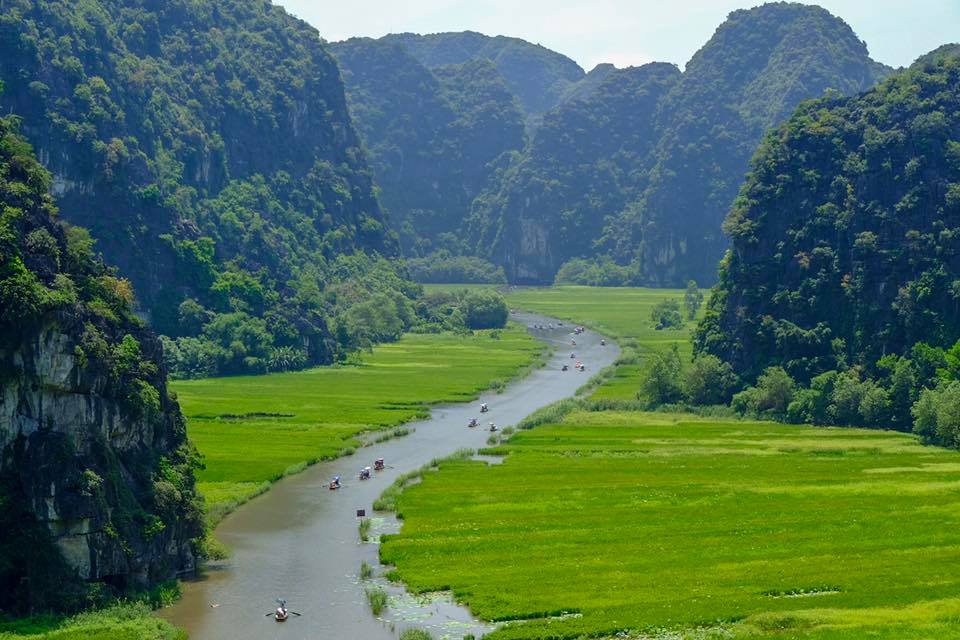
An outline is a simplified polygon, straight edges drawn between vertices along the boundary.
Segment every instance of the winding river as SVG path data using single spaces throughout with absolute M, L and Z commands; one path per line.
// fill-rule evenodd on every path
M 527 325 L 554 323 L 554 329 L 532 330 L 534 335 L 557 348 L 548 365 L 509 385 L 502 394 L 486 394 L 481 400 L 489 403 L 490 413 L 479 416 L 478 402 L 434 407 L 430 419 L 412 423 L 412 434 L 360 449 L 355 455 L 312 466 L 302 473 L 279 481 L 267 492 L 228 516 L 218 527 L 217 536 L 233 550 L 230 560 L 210 566 L 201 578 L 185 583 L 182 600 L 162 612 L 163 617 L 187 630 L 192 640 L 331 639 L 394 639 L 404 627 L 415 626 L 431 629 L 436 637 L 461 637 L 467 633 L 481 634 L 489 628 L 470 617 L 469 612 L 444 597 L 415 600 L 398 587 L 377 581 L 391 593 L 391 607 L 378 619 L 371 614 L 358 573 L 363 560 L 379 569 L 377 544 L 359 542 L 357 512 L 359 508 L 374 516 L 374 532 L 396 530 L 396 521 L 371 513 L 371 504 L 396 477 L 463 447 L 481 448 L 490 434 L 483 428 L 470 429 L 465 425 L 473 416 L 508 427 L 542 406 L 573 395 L 589 376 L 612 363 L 620 351 L 613 342 L 600 346 L 600 336 L 589 331 L 577 338 L 577 347 L 570 347 L 570 323 L 557 328 L 557 321 L 522 312 L 512 318 Z M 289 610 L 303 614 L 280 625 L 267 616 L 279 596 L 287 599 Z M 356 479 L 358 469 L 383 456 L 388 467 L 364 483 Z M 588 372 L 561 371 L 562 364 L 571 364 L 571 349 L 585 364 Z M 345 478 L 342 490 L 329 492 L 326 482 L 337 473 Z

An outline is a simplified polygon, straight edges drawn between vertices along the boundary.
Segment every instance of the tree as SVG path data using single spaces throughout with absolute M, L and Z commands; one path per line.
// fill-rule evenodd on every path
M 890 413 L 889 418 L 891 425 L 900 430 L 909 430 L 913 424 L 911 409 L 918 397 L 919 390 L 915 367 L 911 359 L 895 356 L 888 356 L 877 363 L 879 368 L 888 372 L 888 379 L 885 385 L 889 393 L 890 405 Z
M 681 401 L 684 397 L 681 381 L 682 366 L 677 346 L 674 344 L 670 350 L 659 353 L 655 355 L 651 366 L 644 377 L 641 387 L 641 393 L 653 406 Z
M 493 291 L 469 291 L 464 297 L 461 303 L 466 324 L 471 329 L 482 329 L 501 328 L 505 326 L 509 314 L 509 310 L 503 296 Z
M 197 336 L 202 330 L 204 324 L 210 320 L 211 314 L 201 305 L 195 299 L 188 298 L 180 304 L 178 309 L 179 327 L 182 335 L 187 336 Z
M 691 367 L 683 375 L 683 390 L 688 399 L 692 404 L 701 405 L 709 405 L 726 403 L 731 399 L 733 391 L 739 384 L 739 380 L 729 364 L 712 355 L 706 354 L 695 359 Z
M 757 410 L 761 412 L 769 411 L 775 414 L 783 414 L 793 397 L 796 387 L 796 383 L 788 373 L 781 367 L 770 367 L 758 379 L 757 387 L 760 392 L 757 403 Z
M 960 380 L 960 339 L 951 348 L 944 353 L 945 365 L 936 372 L 941 379 L 948 380 Z
M 857 425 L 863 424 L 861 409 L 861 404 L 872 382 L 861 381 L 857 370 L 851 369 L 837 377 L 831 399 L 830 416 L 833 422 L 838 424 Z
M 666 299 L 655 305 L 651 312 L 651 319 L 654 325 L 657 330 L 679 328 L 684 324 L 680 310 L 680 305 L 678 301 L 674 299 Z
M 955 447 L 960 446 L 960 381 L 945 381 L 933 389 L 924 389 L 913 409 L 913 415 L 915 420 L 914 431 L 927 440 L 948 446 Z
M 684 296 L 684 306 L 688 320 L 694 320 L 704 300 L 704 295 L 699 289 L 695 280 L 689 280 Z

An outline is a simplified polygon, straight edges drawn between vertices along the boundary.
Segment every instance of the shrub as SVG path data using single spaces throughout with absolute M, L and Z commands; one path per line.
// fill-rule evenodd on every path
M 660 330 L 680 328 L 683 324 L 683 319 L 680 310 L 680 305 L 678 301 L 673 299 L 668 299 L 660 302 L 651 310 L 651 319 L 656 329 Z
M 463 298 L 461 305 L 463 310 L 466 326 L 471 329 L 486 329 L 503 328 L 506 324 L 509 313 L 507 305 L 503 297 L 494 291 L 469 291 Z
M 506 284 L 506 279 L 503 268 L 495 265 L 479 257 L 467 256 L 454 256 L 444 249 L 425 257 L 407 259 L 406 265 L 411 278 L 416 282 L 425 283 L 501 284 Z
M 758 378 L 756 386 L 744 390 L 733 397 L 732 406 L 739 413 L 744 414 L 748 413 L 765 414 L 774 417 L 787 417 L 788 409 L 796 394 L 796 383 L 788 373 L 781 367 L 769 367 Z
M 960 381 L 944 381 L 934 389 L 924 389 L 913 407 L 912 412 L 914 419 L 914 431 L 927 441 L 954 447 L 960 446 Z
M 631 266 L 619 265 L 606 255 L 595 259 L 574 258 L 563 264 L 558 271 L 553 282 L 558 285 L 568 284 L 595 286 L 627 286 L 634 283 L 639 277 L 637 270 Z
M 652 404 L 657 405 L 682 401 L 684 395 L 681 386 L 681 379 L 682 367 L 677 346 L 673 345 L 672 349 L 665 352 L 659 353 L 655 356 L 652 365 L 644 377 L 641 388 L 641 393 Z
M 712 355 L 705 354 L 696 358 L 691 366 L 685 373 L 683 377 L 683 390 L 689 401 L 696 405 L 707 405 L 724 404 L 730 401 L 734 390 L 739 384 L 738 376 L 734 373 L 731 365 Z
M 387 606 L 388 602 L 388 595 L 381 587 L 373 587 L 366 589 L 365 593 L 372 612 L 375 616 L 379 616 Z
M 699 289 L 695 280 L 689 280 L 684 296 L 684 307 L 688 320 L 694 320 L 704 300 L 704 294 Z
M 359 576 L 361 580 L 367 580 L 373 576 L 374 570 L 372 566 L 365 561 L 362 561 L 360 568 Z

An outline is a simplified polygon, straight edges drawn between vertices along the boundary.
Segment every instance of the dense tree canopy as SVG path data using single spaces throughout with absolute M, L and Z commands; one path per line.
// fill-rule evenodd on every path
M 753 161 L 753 170 L 724 226 L 734 244 L 721 268 L 721 281 L 711 297 L 709 312 L 697 335 L 697 349 L 721 356 L 749 379 L 771 364 L 781 365 L 803 382 L 838 365 L 857 364 L 875 371 L 875 364 L 886 355 L 906 355 L 918 341 L 949 348 L 960 336 L 960 82 L 960 60 L 940 59 L 891 78 L 874 90 L 853 99 L 832 98 L 805 104 L 787 123 L 769 136 Z
M 387 35 L 382 40 L 401 46 L 428 68 L 462 64 L 474 60 L 489 60 L 505 80 L 513 94 L 517 96 L 525 111 L 532 120 L 562 102 L 584 77 L 584 71 L 570 58 L 546 48 L 520 39 L 502 36 L 490 37 L 473 31 L 421 35 L 409 33 Z
M 866 47 L 847 24 L 820 7 L 780 2 L 733 12 L 703 48 L 688 62 L 683 76 L 660 105 L 656 123 L 661 135 L 645 193 L 611 230 L 606 241 L 620 261 L 638 260 L 644 283 L 683 286 L 691 278 L 703 283 L 714 283 L 717 264 L 727 244 L 719 226 L 734 199 L 752 155 L 767 129 L 786 119 L 800 102 L 832 90 L 848 95 L 868 89 L 888 70 L 869 59 Z
M 192 337 L 209 349 L 222 342 L 245 344 L 251 332 L 260 332 L 261 347 L 215 358 L 230 365 L 214 371 L 266 370 L 275 350 L 296 351 L 296 362 L 328 362 L 341 348 L 335 338 L 336 310 L 345 308 L 335 286 L 345 271 L 337 266 L 338 257 L 355 253 L 389 256 L 396 254 L 396 241 L 386 228 L 363 153 L 348 114 L 339 71 L 315 30 L 275 6 L 254 0 L 148 2 L 140 0 L 8 0 L 0 17 L 0 77 L 7 85 L 0 105 L 24 116 L 23 130 L 54 177 L 52 189 L 68 219 L 89 228 L 103 254 L 136 284 L 140 306 L 160 332 L 173 337 Z M 362 277 L 366 270 L 350 268 L 348 278 Z M 189 300 L 190 314 L 182 317 L 181 306 Z M 355 261 L 373 267 L 376 257 Z

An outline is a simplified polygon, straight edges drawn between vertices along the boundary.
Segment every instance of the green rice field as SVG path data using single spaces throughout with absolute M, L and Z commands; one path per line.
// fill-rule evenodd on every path
M 520 432 L 496 451 L 508 455 L 500 466 L 471 461 L 449 462 L 400 495 L 397 507 L 405 522 L 401 534 L 388 537 L 380 550 L 383 562 L 396 565 L 401 579 L 418 592 L 449 589 L 481 618 L 505 622 L 490 638 L 706 638 L 905 639 L 960 638 L 960 453 L 921 445 L 913 436 L 890 432 L 714 420 L 685 415 L 577 411 L 558 423 Z
M 617 339 L 624 348 L 624 354 L 614 371 L 592 394 L 593 399 L 635 400 L 646 365 L 647 356 L 652 352 L 677 346 L 685 362 L 692 357 L 690 333 L 694 326 L 692 321 L 680 330 L 656 330 L 651 320 L 651 311 L 656 304 L 670 297 L 682 302 L 683 290 L 672 289 L 566 286 L 546 288 L 514 288 L 506 292 L 506 300 L 513 307 L 534 311 L 580 324 Z
M 504 383 L 538 360 L 543 347 L 520 326 L 512 325 L 501 331 L 482 331 L 470 336 L 447 334 L 407 334 L 399 342 L 379 346 L 352 365 L 316 368 L 307 371 L 254 376 L 178 381 L 171 384 L 187 417 L 189 436 L 204 457 L 206 468 L 198 473 L 198 487 L 204 495 L 213 520 L 243 501 L 263 491 L 274 480 L 314 462 L 342 455 L 361 445 L 361 433 L 386 429 L 426 415 L 431 404 L 468 401 L 484 390 Z

